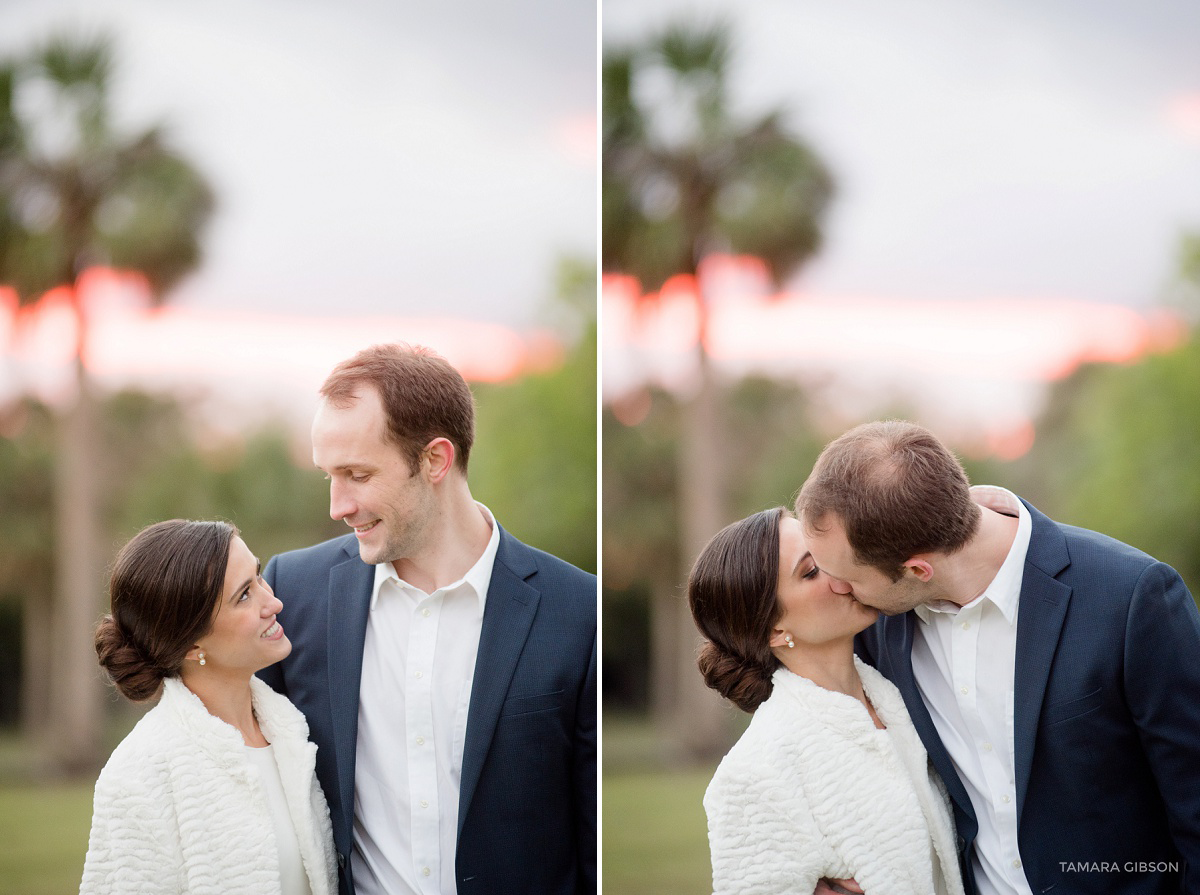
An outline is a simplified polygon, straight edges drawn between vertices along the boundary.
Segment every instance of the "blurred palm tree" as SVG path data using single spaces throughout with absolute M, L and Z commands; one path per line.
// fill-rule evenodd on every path
M 833 192 L 833 179 L 815 152 L 787 128 L 779 108 L 748 119 L 737 115 L 730 100 L 728 83 L 733 44 L 728 26 L 678 23 L 639 43 L 605 49 L 603 66 L 602 259 L 604 271 L 636 275 L 646 293 L 657 289 L 670 277 L 682 274 L 693 278 L 698 305 L 697 389 L 684 416 L 680 449 L 680 541 L 685 564 L 727 520 L 719 428 L 723 420 L 705 348 L 708 324 L 702 263 L 717 252 L 757 255 L 778 281 L 796 269 L 820 247 L 820 220 Z M 660 590 L 652 612 L 655 650 L 652 686 L 654 711 L 669 745 L 681 757 L 706 756 L 725 748 L 728 737 L 716 697 L 704 689 L 695 666 L 697 634 L 678 590 Z
M 97 760 L 99 713 L 98 678 L 91 638 L 103 588 L 97 516 L 95 403 L 87 377 L 88 319 L 80 291 L 81 275 L 93 265 L 136 270 L 144 274 L 156 302 L 200 261 L 200 233 L 213 208 L 212 190 L 191 163 L 169 146 L 160 126 L 126 133 L 116 127 L 109 102 L 113 68 L 112 47 L 106 38 L 57 35 L 26 53 L 0 61 L 0 282 L 14 287 L 22 304 L 31 303 L 52 288 L 67 295 L 76 320 L 74 354 L 76 390 L 72 403 L 61 413 L 55 482 L 55 530 L 56 578 L 44 716 L 40 725 L 64 771 L 90 769 Z M 46 671 L 26 667 L 36 681 Z

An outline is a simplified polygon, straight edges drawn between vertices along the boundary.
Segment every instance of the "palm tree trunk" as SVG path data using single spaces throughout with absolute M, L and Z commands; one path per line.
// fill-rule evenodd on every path
M 725 478 L 720 446 L 721 419 L 717 386 L 701 342 L 698 390 L 684 414 L 680 460 L 680 486 L 681 532 L 685 574 L 705 544 L 725 522 Z M 705 685 L 697 667 L 697 658 L 701 640 L 682 592 L 678 591 L 671 605 L 675 642 L 670 661 L 674 664 L 677 693 L 673 709 L 667 719 L 669 745 L 681 758 L 693 760 L 709 760 L 724 753 L 731 746 L 730 713 L 720 697 Z
M 51 740 L 49 753 L 58 771 L 67 774 L 92 773 L 99 764 L 99 732 L 102 700 L 101 679 L 94 651 L 94 631 L 104 590 L 99 552 L 99 506 L 95 459 L 98 439 L 94 399 L 86 376 L 84 320 L 77 293 L 75 301 L 79 328 L 79 350 L 76 355 L 77 396 L 60 420 L 55 489 L 55 573 L 49 694 Z
M 701 640 L 690 613 L 685 596 L 679 588 L 659 596 L 654 605 L 653 631 L 655 642 L 653 681 L 658 688 L 653 705 L 669 757 L 682 761 L 709 760 L 724 753 L 731 744 L 730 713 L 718 695 L 704 684 L 696 663 Z M 698 386 L 695 394 L 683 411 L 679 461 L 680 528 L 684 578 L 706 541 L 725 523 L 725 471 L 721 455 L 722 418 L 718 390 L 706 351 L 708 307 L 702 281 L 693 271 L 697 293 L 698 318 L 697 351 Z

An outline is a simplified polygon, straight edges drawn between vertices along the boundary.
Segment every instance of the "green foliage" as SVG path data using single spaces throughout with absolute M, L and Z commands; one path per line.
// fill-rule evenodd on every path
M 317 471 L 295 464 L 283 428 L 265 428 L 247 436 L 243 442 L 218 449 L 199 449 L 188 427 L 186 408 L 170 398 L 128 391 L 109 396 L 100 402 L 97 427 L 100 494 L 102 556 L 107 566 L 122 543 L 147 524 L 167 518 L 223 518 L 238 524 L 247 543 L 264 561 L 277 552 L 310 544 L 344 533 L 344 526 L 329 519 L 326 485 Z M 5 427 L 9 437 L 0 438 L 0 498 L 6 511 L 0 515 L 0 601 L 9 620 L 27 598 L 49 603 L 54 565 L 51 512 L 56 424 L 45 407 L 28 400 L 9 410 Z M 16 685 L 6 664 L 4 686 L 0 688 L 0 719 L 12 724 L 16 717 Z M 23 652 L 19 624 L 0 624 L 0 651 L 14 661 Z M 105 607 L 99 598 L 94 610 L 98 617 Z
M 611 408 L 605 408 L 603 427 L 603 484 L 604 564 L 606 588 L 624 589 L 640 579 L 651 579 L 665 574 L 675 581 L 680 558 L 678 538 L 678 478 L 677 463 L 681 408 L 670 394 L 656 390 L 645 395 L 651 411 L 638 426 L 625 426 L 613 416 Z
M 785 276 L 814 254 L 820 243 L 820 220 L 833 192 L 833 180 L 818 155 L 789 130 L 779 109 L 742 120 L 729 104 L 728 77 L 734 52 L 730 29 L 724 24 L 676 23 L 640 43 L 605 48 L 602 79 L 604 88 L 602 174 L 603 268 L 637 276 L 649 291 L 676 273 L 694 273 L 700 260 L 716 250 L 752 254 L 763 259 L 778 279 Z
M 646 418 L 635 426 L 624 425 L 606 407 L 603 428 L 603 464 L 604 586 L 603 606 L 605 690 L 607 704 L 630 710 L 646 708 L 649 603 L 656 588 L 682 588 L 690 558 L 683 558 L 679 517 L 680 489 L 690 485 L 679 480 L 678 462 L 683 406 L 669 393 L 653 390 L 642 397 L 650 404 Z M 717 437 L 726 463 L 727 504 L 731 509 L 721 525 L 774 505 L 790 506 L 824 443 L 811 422 L 811 408 L 802 388 L 792 383 L 754 376 L 730 384 L 722 393 L 723 416 Z M 619 683 L 610 693 L 608 680 Z
M 1170 353 L 1151 355 L 1130 366 L 1088 366 L 1054 388 L 1041 424 L 1031 460 L 1039 471 L 1033 476 L 1049 503 L 1044 509 L 1062 521 L 1101 531 L 1147 552 L 1178 569 L 1195 596 L 1200 585 L 1200 530 L 1195 523 L 1200 511 L 1200 340 L 1194 337 Z
M 174 517 L 227 520 L 238 526 L 247 545 L 264 563 L 276 553 L 301 547 L 347 533 L 344 524 L 329 519 L 327 485 L 315 468 L 298 466 L 292 458 L 288 437 L 282 428 L 266 428 L 248 437 L 244 443 L 216 451 L 198 452 L 193 445 L 181 443 L 175 451 L 160 455 L 154 464 L 126 487 L 118 527 L 129 536 L 152 522 Z
M 15 286 L 22 302 L 33 301 L 51 287 L 73 284 L 84 267 L 97 264 L 137 270 L 145 274 L 154 294 L 159 297 L 199 263 L 200 233 L 215 206 L 212 190 L 191 163 L 169 146 L 158 126 L 131 133 L 117 131 L 108 103 L 115 63 L 110 42 L 104 37 L 58 34 L 26 52 L 0 60 L 0 282 Z M 42 102 L 21 102 L 22 95 L 36 95 Z
M 596 454 L 596 344 L 594 323 L 557 370 L 528 375 L 509 383 L 477 386 L 477 448 L 472 451 L 470 476 L 474 495 L 493 510 L 506 530 L 523 541 L 551 553 L 587 571 L 596 572 L 597 459 Z
M 793 507 L 795 499 L 824 443 L 813 427 L 809 402 L 802 388 L 794 383 L 752 375 L 733 385 L 727 406 L 726 455 L 737 460 L 741 469 L 740 480 L 731 496 L 733 511 L 729 522 L 774 505 Z
M 0 515 L 0 601 L 15 600 L 19 594 L 31 588 L 49 598 L 52 546 L 50 542 L 53 474 L 53 422 L 46 407 L 33 401 L 26 401 L 8 408 L 4 428 L 16 437 L 0 437 L 0 505 L 5 509 Z
M 490 507 L 506 530 L 523 541 L 595 574 L 596 570 L 597 464 L 596 446 L 597 390 L 596 269 L 591 261 L 563 257 L 555 270 L 554 287 L 542 312 L 568 346 L 562 365 L 547 371 L 532 373 L 506 383 L 476 385 L 477 421 L 476 445 L 470 458 L 470 479 L 473 496 Z

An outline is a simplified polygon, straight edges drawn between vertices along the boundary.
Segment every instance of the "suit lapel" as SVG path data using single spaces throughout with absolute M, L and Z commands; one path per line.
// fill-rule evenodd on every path
M 1030 776 L 1039 717 L 1048 679 L 1071 595 L 1071 588 L 1054 578 L 1070 563 L 1063 534 L 1053 522 L 1026 503 L 1032 518 L 1032 532 L 1023 574 L 1018 616 L 1014 689 L 1014 743 L 1016 788 L 1018 812 L 1022 810 Z
M 537 610 L 541 594 L 525 581 L 538 569 L 532 552 L 501 529 L 497 555 L 489 585 L 472 685 L 462 764 L 458 824 L 460 833 L 479 779 L 508 691 Z
M 367 619 L 374 578 L 374 567 L 361 562 L 355 545 L 347 547 L 348 559 L 330 570 L 328 613 L 328 677 L 339 790 L 344 818 L 353 818 L 354 781 L 359 703 L 359 694 Z
M 886 673 L 902 695 L 914 727 L 925 747 L 928 756 L 944 782 L 951 797 L 962 814 L 974 817 L 973 808 L 967 793 L 942 742 L 918 688 L 912 669 L 911 654 L 917 619 L 915 613 L 909 612 L 902 615 L 885 618 L 883 624 L 889 667 Z

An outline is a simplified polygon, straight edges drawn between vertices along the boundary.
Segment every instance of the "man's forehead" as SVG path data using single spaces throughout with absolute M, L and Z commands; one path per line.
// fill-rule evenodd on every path
M 804 528 L 806 536 L 811 540 L 819 540 L 827 544 L 832 544 L 846 541 L 846 534 L 845 529 L 839 517 L 832 513 L 827 513 L 815 520 L 804 520 Z

